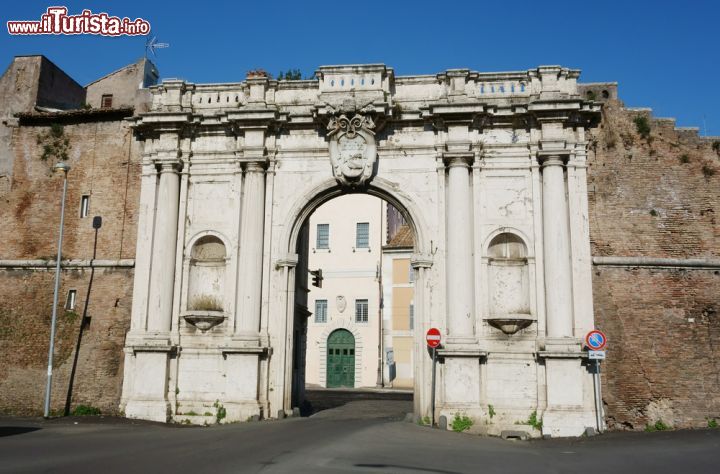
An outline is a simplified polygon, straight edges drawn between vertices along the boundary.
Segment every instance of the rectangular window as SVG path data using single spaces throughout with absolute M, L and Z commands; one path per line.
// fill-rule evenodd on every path
M 70 310 L 70 311 L 75 309 L 76 297 L 76 290 L 73 289 L 68 291 L 65 307 L 66 310 Z
M 414 304 L 411 303 L 409 306 L 409 329 L 414 329 Z
M 356 223 L 356 248 L 369 248 L 369 223 Z
M 88 216 L 89 212 L 89 195 L 82 195 L 81 198 L 80 217 L 83 218 Z
M 327 323 L 327 300 L 315 300 L 315 323 Z
M 355 301 L 355 321 L 359 323 L 368 322 L 368 299 L 359 299 Z
M 112 94 L 103 94 L 101 98 L 101 108 L 105 109 L 106 108 L 112 108 L 113 96 Z
M 317 224 L 316 249 L 329 249 L 329 224 Z
M 409 267 L 408 278 L 408 282 L 410 283 L 414 283 L 415 274 L 415 270 L 411 264 L 409 264 L 408 267 Z

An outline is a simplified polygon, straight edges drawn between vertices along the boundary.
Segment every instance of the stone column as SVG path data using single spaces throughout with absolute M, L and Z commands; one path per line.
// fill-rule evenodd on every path
M 246 165 L 243 201 L 241 211 L 240 248 L 239 257 L 236 320 L 235 331 L 237 335 L 253 340 L 259 340 L 261 303 L 263 246 L 264 242 L 265 188 L 265 171 L 263 165 L 258 162 L 251 162 Z
M 572 290 L 572 277 L 570 257 L 571 253 L 570 243 L 568 207 L 564 174 L 564 163 L 560 155 L 549 155 L 542 160 L 542 176 L 543 180 L 542 193 L 543 201 L 542 206 L 543 222 L 544 261 L 546 303 L 547 333 L 548 337 L 552 338 L 573 337 Z
M 448 172 L 447 225 L 447 257 L 446 268 L 447 282 L 448 342 L 459 344 L 475 342 L 474 333 L 473 289 L 474 283 L 472 252 L 472 221 L 471 208 L 472 198 L 470 190 L 470 166 L 471 156 L 451 157 L 447 164 Z
M 181 162 L 174 160 L 164 160 L 159 163 L 159 182 L 157 194 L 157 202 L 155 222 L 155 230 L 153 240 L 147 328 L 149 332 L 169 333 L 171 326 L 177 240 L 178 216 Z

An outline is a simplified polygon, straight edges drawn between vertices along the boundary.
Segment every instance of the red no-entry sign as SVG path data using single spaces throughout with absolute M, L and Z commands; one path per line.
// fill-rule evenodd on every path
M 437 348 L 440 344 L 441 339 L 441 335 L 440 331 L 436 328 L 430 328 L 427 332 L 426 336 L 426 340 L 427 344 L 430 348 Z

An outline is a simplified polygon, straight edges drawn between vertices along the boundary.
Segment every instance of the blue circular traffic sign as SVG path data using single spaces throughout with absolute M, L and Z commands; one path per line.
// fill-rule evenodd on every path
M 607 343 L 607 338 L 604 333 L 598 330 L 592 330 L 587 334 L 585 339 L 586 345 L 590 350 L 598 351 L 603 349 Z

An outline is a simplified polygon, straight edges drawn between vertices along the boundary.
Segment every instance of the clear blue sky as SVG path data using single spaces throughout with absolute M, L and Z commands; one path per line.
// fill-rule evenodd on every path
M 704 130 L 704 118 L 709 135 L 720 135 L 720 2 L 711 0 L 659 1 L 575 1 L 571 2 L 533 1 L 376 1 L 372 0 L 338 1 L 176 1 L 172 2 L 127 0 L 120 2 L 74 1 L 45 3 L 13 0 L 3 3 L 1 12 L 3 31 L 0 37 L 0 59 L 6 66 L 14 55 L 44 54 L 83 85 L 144 55 L 144 37 L 107 38 L 92 36 L 10 36 L 4 23 L 8 20 L 37 20 L 49 5 L 66 5 L 71 13 L 80 13 L 83 8 L 131 19 L 142 17 L 149 20 L 160 41 L 171 43 L 171 48 L 159 51 L 156 59 L 162 78 L 179 77 L 195 82 L 241 81 L 248 69 L 263 68 L 275 75 L 280 69 L 297 68 L 309 76 L 319 65 L 382 62 L 394 68 L 397 74 L 431 74 L 450 68 L 465 67 L 479 71 L 522 70 L 546 63 L 582 69 L 581 81 L 619 81 L 620 95 L 628 106 L 653 108 L 656 116 L 676 117 L 680 126 L 697 126 Z

